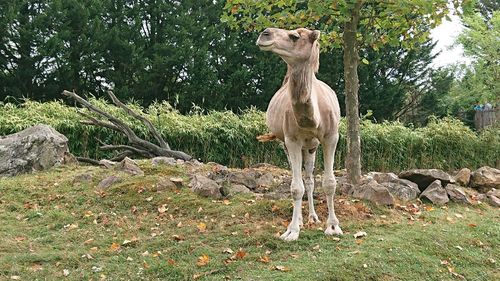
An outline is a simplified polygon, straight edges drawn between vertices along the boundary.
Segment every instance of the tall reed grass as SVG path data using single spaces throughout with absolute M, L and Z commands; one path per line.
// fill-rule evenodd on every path
M 398 122 L 386 122 L 377 124 L 364 120 L 361 125 L 362 159 L 363 169 L 367 171 L 399 171 L 411 168 L 438 168 L 446 170 L 452 170 L 464 167 L 475 168 L 486 165 L 498 167 L 500 160 L 500 128 L 491 128 L 478 134 L 456 119 L 451 118 L 431 119 L 427 127 L 419 128 L 408 127 Z M 264 113 L 253 109 L 248 109 L 238 115 L 228 111 L 223 112 L 193 113 L 189 115 L 181 115 L 167 103 L 156 103 L 144 109 L 136 104 L 128 104 L 133 110 L 142 111 L 152 121 L 172 148 L 184 151 L 205 162 L 212 161 L 235 167 L 242 167 L 262 162 L 283 166 L 287 163 L 285 155 L 277 142 L 259 143 L 254 137 L 267 132 Z M 14 133 L 36 124 L 48 124 L 69 138 L 70 151 L 76 155 L 99 159 L 111 156 L 110 152 L 100 151 L 97 139 L 109 144 L 126 144 L 126 138 L 121 134 L 108 129 L 80 124 L 81 116 L 77 114 L 77 109 L 58 102 L 41 103 L 32 101 L 26 101 L 20 107 L 7 103 L 0 106 L 0 136 Z M 97 106 L 121 118 L 140 136 L 152 141 L 145 127 L 138 121 L 126 115 L 118 108 L 99 99 L 90 99 Z M 347 129 L 342 119 L 340 130 L 341 137 L 339 141 L 336 157 L 336 169 L 343 168 L 346 151 L 345 133 Z

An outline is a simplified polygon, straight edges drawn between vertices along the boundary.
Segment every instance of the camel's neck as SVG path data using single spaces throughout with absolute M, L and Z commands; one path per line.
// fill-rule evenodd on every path
M 317 127 L 317 125 L 314 116 L 314 105 L 311 99 L 312 87 L 314 76 L 314 72 L 308 63 L 302 66 L 293 66 L 295 67 L 288 66 L 288 82 L 292 103 L 293 111 L 298 124 L 301 127 Z
M 305 64 L 292 67 L 288 66 L 287 76 L 289 75 L 288 79 L 289 85 L 289 89 L 291 96 L 293 104 L 300 104 L 309 103 L 310 101 L 312 85 L 312 81 L 314 76 L 314 73 L 309 64 L 305 62 Z

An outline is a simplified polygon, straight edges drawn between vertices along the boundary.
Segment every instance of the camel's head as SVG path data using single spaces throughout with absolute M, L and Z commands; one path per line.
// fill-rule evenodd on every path
M 284 59 L 288 64 L 292 65 L 296 63 L 300 63 L 311 59 L 311 54 L 316 55 L 319 50 L 319 44 L 317 41 L 320 35 L 320 31 L 301 28 L 293 30 L 286 30 L 275 28 L 266 28 L 260 35 L 256 43 L 260 48 L 261 50 L 274 52 Z

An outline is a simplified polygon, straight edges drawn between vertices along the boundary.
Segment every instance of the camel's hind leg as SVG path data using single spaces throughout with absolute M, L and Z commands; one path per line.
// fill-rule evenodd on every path
M 302 198 L 304 194 L 304 186 L 302 178 L 302 144 L 299 140 L 293 139 L 285 138 L 285 144 L 287 148 L 291 165 L 292 175 L 291 191 L 292 197 L 294 201 L 293 208 L 293 214 L 291 222 L 288 226 L 287 230 L 280 238 L 286 241 L 290 241 L 297 240 L 299 236 L 302 213 L 301 207 L 302 203 Z
M 334 198 L 336 187 L 336 180 L 333 172 L 334 156 L 337 144 L 339 137 L 338 132 L 324 139 L 322 143 L 323 147 L 324 155 L 324 168 L 325 170 L 322 184 L 326 194 L 327 203 L 328 207 L 328 214 L 327 227 L 324 234 L 331 235 L 343 235 L 342 231 L 339 225 L 339 221 L 335 215 L 334 206 Z
M 304 181 L 305 189 L 307 193 L 308 200 L 309 214 L 309 218 L 308 223 L 320 223 L 320 221 L 314 207 L 314 200 L 313 196 L 314 188 L 314 177 L 313 173 L 315 161 L 316 153 L 316 149 L 312 149 L 310 150 L 302 150 L 302 153 L 304 161 L 304 171 L 305 169 Z

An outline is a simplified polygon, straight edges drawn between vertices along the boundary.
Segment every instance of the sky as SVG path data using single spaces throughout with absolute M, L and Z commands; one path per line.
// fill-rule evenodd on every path
M 463 48 L 461 45 L 453 46 L 455 40 L 464 28 L 459 17 L 456 15 L 450 15 L 451 21 L 444 20 L 443 23 L 432 30 L 430 35 L 434 42 L 438 41 L 434 51 L 436 53 L 442 51 L 434 60 L 432 64 L 432 68 L 436 68 L 456 63 L 470 63 L 470 59 L 466 58 L 463 53 Z

